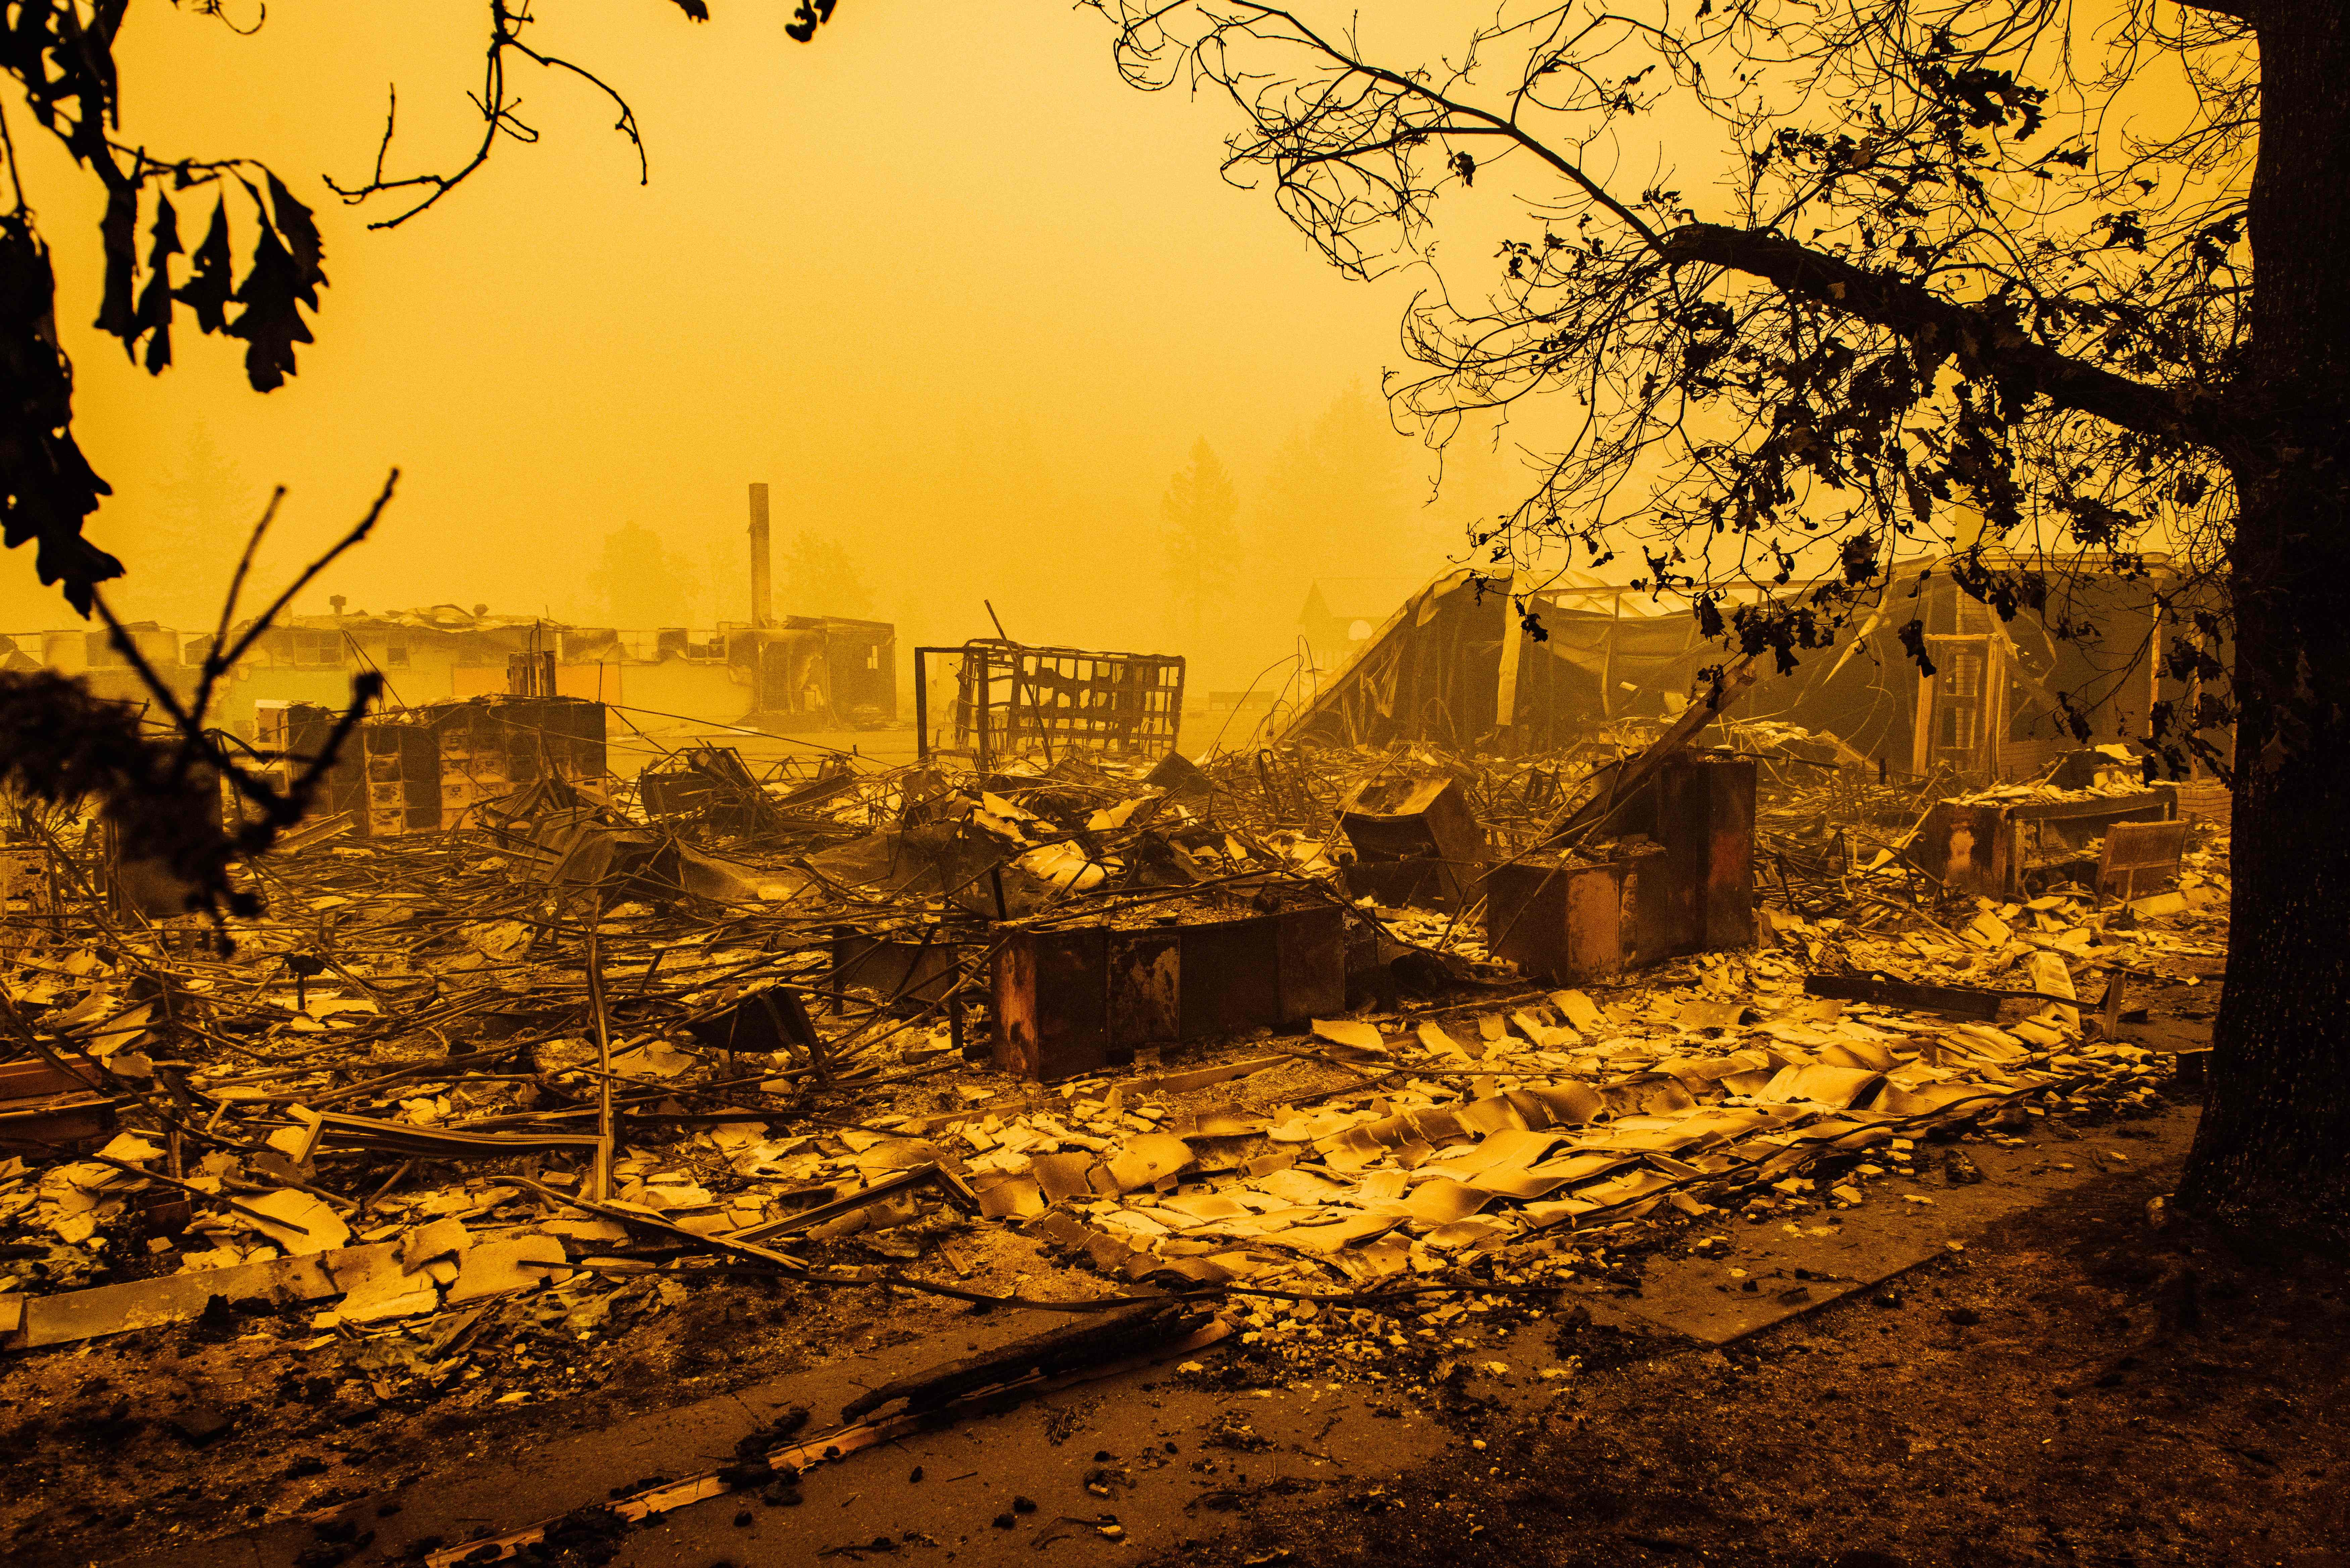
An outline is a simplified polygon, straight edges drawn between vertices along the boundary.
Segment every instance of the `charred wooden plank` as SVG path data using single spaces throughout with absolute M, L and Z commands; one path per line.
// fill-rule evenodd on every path
M 842 1418 L 849 1421 L 901 1398 L 914 1410 L 943 1405 L 962 1394 L 1031 1375 L 1057 1376 L 1105 1361 L 1139 1354 L 1191 1334 L 1212 1314 L 1208 1308 L 1170 1302 L 1143 1303 L 1106 1314 L 1095 1320 L 1031 1336 L 979 1355 L 945 1363 L 869 1390 L 843 1407 Z

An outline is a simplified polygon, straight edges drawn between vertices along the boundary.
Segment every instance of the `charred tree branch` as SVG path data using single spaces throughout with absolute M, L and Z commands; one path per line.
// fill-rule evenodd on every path
M 1852 265 L 1775 234 L 1708 223 L 1690 223 L 1671 230 L 1659 241 L 1659 254 L 1667 265 L 1713 265 L 1766 280 L 1789 294 L 1903 334 L 1932 358 L 1952 358 L 1968 376 L 1995 382 L 2012 393 L 2044 396 L 2060 407 L 2090 414 L 2142 435 L 2202 446 L 2216 446 L 2209 400 L 2125 378 L 2040 344 L 2014 324 L 1978 308 L 1949 302 L 1913 282 Z

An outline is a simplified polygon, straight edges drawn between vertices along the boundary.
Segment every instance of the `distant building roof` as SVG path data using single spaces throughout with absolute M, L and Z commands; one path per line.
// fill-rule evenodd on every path
M 1367 621 L 1375 628 L 1414 596 L 1458 568 L 1448 568 L 1432 578 L 1393 576 L 1326 576 L 1312 580 L 1300 617 L 1301 623 Z M 1571 568 L 1529 574 L 1528 582 L 1550 592 L 1615 587 L 1590 573 Z M 1653 613 L 1635 606 L 1636 596 L 1627 595 L 1623 612 L 1628 616 Z
M 567 623 L 538 616 L 477 614 L 451 603 L 414 608 L 382 612 L 353 611 L 339 615 L 288 615 L 278 618 L 276 626 L 308 630 L 383 631 L 421 630 L 453 635 L 542 628 L 555 631 L 577 629 Z M 241 632 L 249 621 L 236 628 Z
M 1328 619 L 1345 620 L 1367 619 L 1376 625 L 1396 610 L 1408 597 L 1428 586 L 1427 577 L 1396 576 L 1323 576 L 1311 581 L 1300 620 Z

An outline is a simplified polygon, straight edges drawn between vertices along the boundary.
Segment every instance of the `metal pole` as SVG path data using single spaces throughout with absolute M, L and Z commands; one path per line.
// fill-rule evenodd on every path
M 927 764 L 930 754 L 930 736 L 928 722 L 925 649 L 918 648 L 914 650 L 913 670 L 917 729 L 917 762 Z
M 598 1202 L 608 1200 L 615 1137 L 609 1034 L 599 946 L 600 897 L 591 899 L 588 911 L 591 923 L 586 940 L 586 969 L 598 1043 L 599 1079 L 598 1144 L 593 1180 L 593 1197 Z

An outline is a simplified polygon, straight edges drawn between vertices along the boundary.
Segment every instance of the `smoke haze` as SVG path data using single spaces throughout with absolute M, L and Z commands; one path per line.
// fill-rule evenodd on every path
M 900 648 L 989 634 L 984 597 L 1020 639 L 1187 653 L 1198 684 L 1234 687 L 1287 651 L 1308 582 L 1329 574 L 1427 577 L 1461 549 L 1464 519 L 1514 499 L 1505 460 L 1463 461 L 1431 506 L 1430 454 L 1389 428 L 1378 388 L 1411 280 L 1351 285 L 1322 263 L 1263 198 L 1220 179 L 1221 106 L 1123 87 L 1097 18 L 1044 7 L 857 5 L 806 48 L 785 40 L 774 7 L 727 5 L 701 26 L 651 0 L 607 0 L 551 9 L 532 39 L 602 71 L 635 107 L 649 148 L 650 185 L 593 89 L 546 72 L 518 82 L 539 144 L 504 143 L 475 179 L 402 228 L 372 234 L 317 179 L 362 177 L 374 158 L 389 86 L 400 88 L 392 172 L 454 166 L 479 136 L 477 8 L 282 6 L 249 38 L 182 9 L 139 7 L 124 34 L 124 140 L 201 156 L 234 149 L 268 159 L 320 215 L 330 286 L 296 379 L 265 397 L 245 389 L 234 345 L 189 338 L 178 366 L 152 379 L 89 328 L 99 290 L 91 187 L 42 136 L 18 135 L 58 271 L 61 327 L 78 374 L 79 436 L 116 493 L 88 531 L 131 566 L 111 597 L 126 617 L 204 628 L 245 531 L 276 483 L 291 492 L 265 561 L 273 585 L 354 520 L 392 465 L 404 476 L 385 525 L 295 607 L 322 613 L 331 593 L 369 610 L 446 602 L 597 624 L 711 623 L 746 616 L 745 482 L 774 486 L 778 612 L 868 615 L 898 622 Z M 1231 480 L 1236 552 L 1204 597 L 1165 512 L 1170 486 L 1203 442 Z M 0 586 L 0 624 L 26 629 L 73 624 L 16 556 Z

